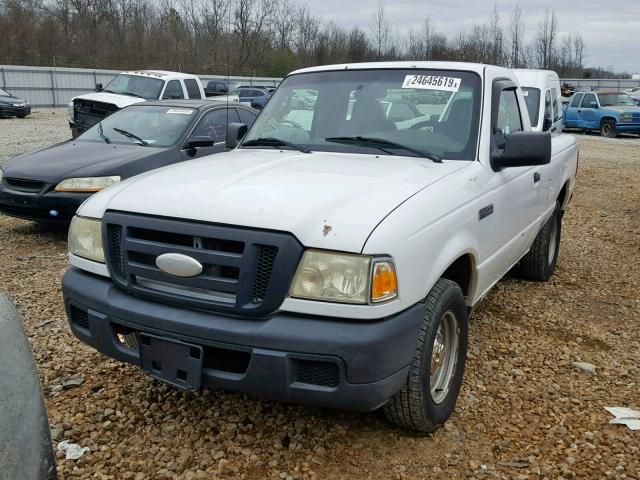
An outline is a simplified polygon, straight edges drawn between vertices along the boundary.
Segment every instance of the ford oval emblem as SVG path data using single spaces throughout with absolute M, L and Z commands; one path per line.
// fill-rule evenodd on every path
M 188 278 L 197 276 L 203 272 L 203 268 L 202 264 L 192 257 L 186 255 L 175 253 L 167 253 L 158 256 L 156 259 L 156 266 L 163 272 L 177 277 Z

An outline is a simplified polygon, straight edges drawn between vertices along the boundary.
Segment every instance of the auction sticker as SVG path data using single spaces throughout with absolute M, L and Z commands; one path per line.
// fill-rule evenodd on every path
M 191 115 L 193 112 L 193 110 L 189 109 L 170 109 L 165 113 L 170 114 L 174 114 Z
M 438 90 L 443 91 L 458 92 L 461 84 L 461 78 L 425 75 L 407 75 L 401 87 L 406 89 L 410 88 L 430 90 Z

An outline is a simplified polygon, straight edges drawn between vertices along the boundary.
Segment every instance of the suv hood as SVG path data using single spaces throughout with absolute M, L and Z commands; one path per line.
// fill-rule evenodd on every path
M 74 102 L 77 99 L 89 100 L 98 102 L 114 104 L 120 109 L 130 105 L 146 101 L 145 99 L 133 96 L 116 94 L 105 92 L 98 92 L 94 93 L 90 93 L 81 95 L 73 98 Z
M 305 246 L 353 252 L 360 252 L 371 231 L 392 211 L 411 196 L 431 184 L 472 162 L 450 161 L 438 164 L 426 159 L 396 156 L 316 152 L 308 154 L 286 151 L 270 150 L 238 149 L 233 151 L 203 158 L 149 172 L 119 183 L 97 194 L 80 209 L 79 214 L 100 219 L 106 210 L 112 210 L 290 232 Z
M 24 99 L 16 97 L 0 96 L 0 103 L 4 104 L 8 104 L 12 105 L 14 104 L 29 103 Z

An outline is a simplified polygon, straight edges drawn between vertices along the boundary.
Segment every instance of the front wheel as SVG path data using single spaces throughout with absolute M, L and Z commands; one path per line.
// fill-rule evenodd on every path
M 414 357 L 410 366 L 406 382 L 402 389 L 392 397 L 384 407 L 384 413 L 391 422 L 403 427 L 427 433 L 437 430 L 451 415 L 454 409 L 462 382 L 466 358 L 468 335 L 468 316 L 463 294 L 457 283 L 446 279 L 440 279 L 429 293 L 425 301 L 426 309 L 423 323 L 418 340 Z
M 601 135 L 603 137 L 610 138 L 614 138 L 617 136 L 616 125 L 615 121 L 608 119 L 602 121 L 600 129 Z

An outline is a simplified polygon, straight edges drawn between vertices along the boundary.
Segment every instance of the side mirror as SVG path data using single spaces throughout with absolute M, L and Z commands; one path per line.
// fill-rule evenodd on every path
M 214 145 L 214 139 L 209 136 L 194 136 L 189 139 L 185 145 L 185 149 L 193 149 L 206 147 L 210 147 Z
M 593 101 L 589 103 L 589 108 L 597 109 L 598 107 L 598 106 L 597 102 Z
M 551 136 L 549 132 L 518 131 L 510 134 L 507 138 L 504 150 L 498 149 L 494 150 L 491 156 L 491 165 L 494 171 L 499 171 L 504 168 L 543 165 L 549 164 L 551 160 Z
M 96 83 L 95 88 L 96 92 L 101 92 L 103 89 L 103 84 L 101 83 Z
M 171 94 L 170 97 L 170 99 L 182 99 L 181 95 L 179 94 Z
M 233 149 L 237 147 L 239 143 L 246 133 L 248 129 L 248 125 L 241 123 L 230 123 L 227 128 L 226 141 L 226 149 Z

